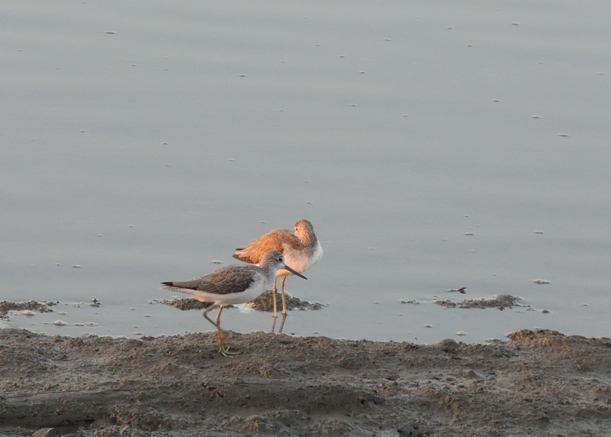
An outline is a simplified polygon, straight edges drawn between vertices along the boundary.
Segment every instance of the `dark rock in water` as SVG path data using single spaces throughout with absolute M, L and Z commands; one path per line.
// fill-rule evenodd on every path
M 308 302 L 286 294 L 285 297 L 287 310 L 317 310 L 323 308 L 323 304 L 316 302 Z M 255 310 L 262 311 L 273 312 L 273 297 L 272 292 L 268 290 L 256 299 L 252 301 L 252 305 Z M 277 300 L 277 304 L 280 309 L 282 305 L 280 293 L 278 293 Z
M 202 302 L 192 298 L 181 298 L 183 299 L 165 300 L 161 301 L 161 303 L 174 306 L 183 311 L 192 309 L 203 310 L 209 307 L 213 303 L 209 302 Z M 326 305 L 316 302 L 308 302 L 292 296 L 286 295 L 286 305 L 288 310 L 317 310 L 322 308 Z M 268 290 L 256 299 L 252 301 L 252 308 L 259 311 L 273 312 L 273 299 L 272 292 Z M 278 292 L 277 303 L 281 309 L 281 298 Z M 232 307 L 232 305 L 227 305 L 226 308 Z
M 466 299 L 459 302 L 448 300 L 436 300 L 435 303 L 448 308 L 478 308 L 482 309 L 487 308 L 496 308 L 500 310 L 507 308 L 511 308 L 515 306 L 525 306 L 517 303 L 521 298 L 509 295 L 501 294 L 488 299 L 483 298 L 481 299 Z
M 174 306 L 179 309 L 183 311 L 194 309 L 203 310 L 207 308 L 213 304 L 212 302 L 202 302 L 192 298 L 182 298 L 180 299 L 170 300 L 166 300 L 162 301 L 162 303 Z
M 0 317 L 4 317 L 9 311 L 21 311 L 28 310 L 37 311 L 41 313 L 50 312 L 54 311 L 49 307 L 57 304 L 57 302 L 46 302 L 42 303 L 33 300 L 28 302 L 18 302 L 4 301 L 0 302 Z

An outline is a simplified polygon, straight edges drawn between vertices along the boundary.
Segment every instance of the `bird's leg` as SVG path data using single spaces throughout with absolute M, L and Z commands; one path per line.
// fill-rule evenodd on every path
M 282 308 L 283 306 L 282 313 L 285 318 L 287 314 L 285 295 L 284 285 L 287 278 L 287 276 L 283 276 L 281 282 L 281 290 Z
M 221 305 L 220 304 L 218 313 L 215 319 L 215 325 L 219 326 L 220 324 L 220 320 L 221 314 L 224 308 L 224 305 Z
M 230 357 L 232 356 L 228 353 L 229 348 L 225 348 L 224 345 L 226 335 L 224 330 L 220 326 L 220 314 L 222 310 L 223 306 L 222 305 L 217 316 L 218 323 L 211 320 L 207 315 L 207 313 L 217 306 L 219 305 L 215 304 L 203 311 L 203 315 L 205 319 L 215 326 L 218 332 L 219 353 L 225 356 Z
M 202 314 L 204 318 L 214 325 L 217 330 L 219 329 L 220 325 L 216 322 L 212 321 L 209 317 L 208 319 L 207 313 L 218 306 L 220 305 L 216 304 L 213 304 L 204 310 Z M 221 308 L 222 310 L 222 305 Z
M 273 303 L 273 317 L 276 318 L 277 316 L 277 298 L 276 294 L 277 294 L 276 282 L 276 278 L 274 277 L 273 287 L 272 291 Z

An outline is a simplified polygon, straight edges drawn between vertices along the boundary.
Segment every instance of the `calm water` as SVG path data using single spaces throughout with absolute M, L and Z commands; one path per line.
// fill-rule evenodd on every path
M 341 338 L 435 342 L 447 337 L 475 343 L 523 328 L 547 328 L 589 336 L 611 336 L 611 262 L 611 44 L 611 3 L 594 1 L 350 2 L 147 2 L 11 2 L 0 16 L 0 245 L 0 296 L 2 300 L 60 300 L 53 313 L 29 317 L 14 312 L 1 324 L 56 334 L 162 335 L 210 329 L 198 311 L 183 312 L 155 302 L 172 295 L 158 286 L 160 281 L 188 279 L 216 268 L 213 259 L 232 264 L 233 249 L 276 227 L 292 227 L 299 218 L 311 219 L 326 251 L 323 260 L 306 274 L 309 280 L 288 279 L 286 289 L 302 299 L 328 304 L 323 310 L 290 313 L 284 332 Z M 487 298 L 501 293 L 519 296 L 525 306 L 506 311 L 445 309 L 433 303 L 435 299 Z M 271 315 L 233 309 L 223 315 L 223 326 L 236 331 L 269 330 Z M 445 290 L 467 286 L 466 297 Z M 95 297 L 103 303 L 98 309 L 85 304 Z M 534 279 L 549 279 L 549 285 L 535 285 Z M 59 318 L 68 324 L 62 328 L 51 323 Z

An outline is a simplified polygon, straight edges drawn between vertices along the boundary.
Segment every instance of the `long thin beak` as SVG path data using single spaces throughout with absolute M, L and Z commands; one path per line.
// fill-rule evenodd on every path
M 284 264 L 284 268 L 289 271 L 295 275 L 296 275 L 302 278 L 307 280 L 307 278 L 296 271 L 290 267 L 288 265 Z

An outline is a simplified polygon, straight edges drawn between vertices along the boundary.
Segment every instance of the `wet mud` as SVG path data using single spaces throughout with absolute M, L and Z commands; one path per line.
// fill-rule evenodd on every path
M 464 344 L 448 339 L 434 345 L 415 345 L 411 343 L 335 340 L 323 337 L 294 337 L 282 334 L 257 333 L 241 334 L 230 332 L 228 339 L 235 357 L 219 356 L 215 332 L 153 338 L 131 339 L 92 336 L 78 337 L 49 336 L 16 329 L 4 329 L 0 331 L 0 435 L 31 436 L 36 431 L 68 436 L 237 436 L 242 435 L 309 436 L 609 436 L 611 419 L 611 338 L 592 339 L 544 330 L 515 332 L 505 341 L 495 341 L 488 344 Z

